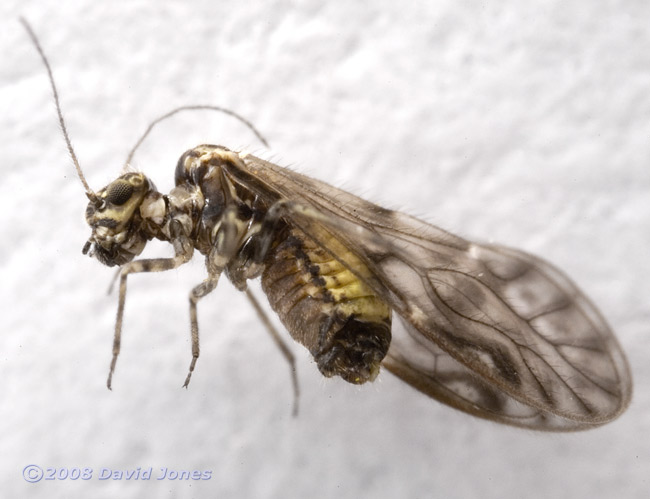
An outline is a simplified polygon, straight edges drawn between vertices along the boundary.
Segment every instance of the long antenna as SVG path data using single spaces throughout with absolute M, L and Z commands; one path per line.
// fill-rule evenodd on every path
M 159 123 L 182 111 L 189 110 L 208 110 L 217 111 L 233 117 L 242 123 L 251 130 L 258 139 L 268 148 L 269 144 L 260 132 L 255 127 L 251 122 L 235 112 L 223 107 L 211 105 L 187 105 L 176 108 L 169 112 L 159 117 L 152 122 L 150 124 L 131 150 L 128 155 L 125 164 L 125 168 L 129 165 L 135 153 L 155 126 Z
M 59 123 L 62 130 L 69 154 L 72 159 L 78 175 L 85 189 L 87 197 L 92 201 L 96 201 L 97 197 L 88 184 L 83 174 L 69 137 L 61 109 L 59 98 L 52 71 L 48 60 L 32 28 L 25 18 L 21 17 L 19 19 L 23 25 L 37 50 L 46 68 L 51 86 L 55 102 Z

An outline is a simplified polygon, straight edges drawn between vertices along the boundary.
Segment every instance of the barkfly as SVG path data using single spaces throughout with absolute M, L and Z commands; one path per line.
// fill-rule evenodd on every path
M 361 384 L 375 379 L 381 366 L 425 394 L 469 414 L 505 424 L 541 430 L 567 431 L 594 427 L 615 419 L 628 405 L 631 395 L 631 377 L 625 357 L 609 326 L 588 298 L 560 271 L 545 261 L 518 250 L 467 241 L 403 213 L 387 210 L 327 184 L 242 152 L 215 145 L 201 145 L 185 152 L 176 164 L 174 189 L 167 195 L 158 192 L 150 179 L 141 173 L 127 172 L 97 192 L 90 189 L 77 162 L 64 125 L 50 67 L 30 27 L 23 21 L 47 68 L 66 142 L 89 200 L 85 216 L 93 232 L 82 250 L 107 266 L 119 266 L 119 299 L 109 385 L 119 350 L 128 275 L 174 269 L 189 261 L 195 250 L 205 256 L 207 278 L 190 292 L 192 360 L 185 383 L 187 387 L 199 353 L 197 302 L 215 288 L 223 272 L 238 289 L 246 292 L 290 362 L 292 357 L 246 287 L 247 280 L 259 277 L 269 302 L 292 337 L 308 349 L 324 377 L 339 376 L 350 383 Z M 173 258 L 135 259 L 152 238 L 170 242 L 174 251 Z

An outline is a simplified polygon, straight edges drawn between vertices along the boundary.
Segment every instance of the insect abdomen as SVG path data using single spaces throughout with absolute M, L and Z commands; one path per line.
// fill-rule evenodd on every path
M 367 286 L 330 254 L 305 236 L 302 232 L 295 228 L 288 231 L 288 235 L 269 253 L 265 262 L 265 270 L 262 276 L 262 286 L 273 308 L 294 339 L 309 349 L 323 375 L 329 377 L 337 375 L 349 382 L 358 384 L 373 380 L 377 376 L 381 362 L 387 353 L 391 337 L 391 309 L 373 293 L 371 289 Z

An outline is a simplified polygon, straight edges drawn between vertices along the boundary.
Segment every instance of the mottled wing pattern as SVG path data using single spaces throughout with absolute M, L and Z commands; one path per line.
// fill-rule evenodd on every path
M 422 392 L 446 404 L 473 415 L 506 424 L 531 428 L 558 431 L 576 429 L 574 422 L 519 402 L 503 391 L 487 383 L 424 336 L 400 316 L 393 323 L 393 336 L 389 353 L 383 364 L 390 371 Z
M 523 252 L 504 247 L 471 243 L 405 214 L 384 209 L 332 186 L 248 155 L 245 160 L 249 172 L 235 174 L 248 184 L 250 174 L 269 191 L 313 209 L 319 215 L 295 213 L 289 216 L 293 222 L 355 272 L 355 263 L 360 260 L 370 269 L 370 275 L 358 275 L 389 304 L 404 321 L 403 334 L 397 334 L 384 363 L 389 370 L 424 393 L 471 414 L 509 424 L 546 430 L 574 430 L 602 424 L 616 417 L 628 404 L 631 394 L 631 380 L 625 357 L 607 324 L 587 298 L 563 273 L 546 262 Z M 339 241 L 349 250 L 340 252 Z

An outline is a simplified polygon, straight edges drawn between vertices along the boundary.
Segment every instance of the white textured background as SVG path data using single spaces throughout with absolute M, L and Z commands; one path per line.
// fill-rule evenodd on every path
M 572 498 L 647 497 L 650 492 L 650 260 L 650 4 L 646 1 L 455 2 L 335 1 L 193 2 L 2 1 L 0 82 L 1 180 L 0 489 L 4 497 L 213 497 L 317 497 Z M 105 296 L 113 271 L 80 254 L 89 232 L 83 219 L 86 200 L 64 148 L 43 66 L 16 18 L 21 13 L 31 21 L 51 59 L 74 144 L 91 186 L 98 189 L 118 174 L 126 153 L 150 120 L 175 106 L 196 103 L 223 104 L 249 117 L 269 139 L 273 149 L 263 155 L 392 207 L 404 209 L 466 237 L 520 247 L 545 257 L 567 271 L 604 311 L 629 356 L 635 380 L 634 403 L 617 422 L 594 431 L 568 435 L 541 434 L 502 427 L 458 413 L 424 397 L 386 373 L 372 386 L 356 387 L 321 378 L 306 352 L 294 344 L 302 392 L 300 418 L 290 418 L 291 392 L 287 366 L 245 301 L 225 280 L 201 305 L 202 355 L 189 390 L 180 389 L 190 359 L 187 293 L 204 276 L 201 259 L 165 275 L 134 276 L 130 281 L 122 349 L 111 393 L 105 389 L 117 296 Z M 228 117 L 198 113 L 170 121 L 156 131 L 134 162 L 166 192 L 172 186 L 175 161 L 184 150 L 204 142 L 262 150 L 248 131 Z M 211 481 L 98 481 L 100 467 L 123 470 L 146 467 L 212 471 Z M 45 467 L 92 467 L 93 480 L 24 482 L 20 470 L 32 463 Z M 167 254 L 164 246 L 155 244 L 148 254 Z

